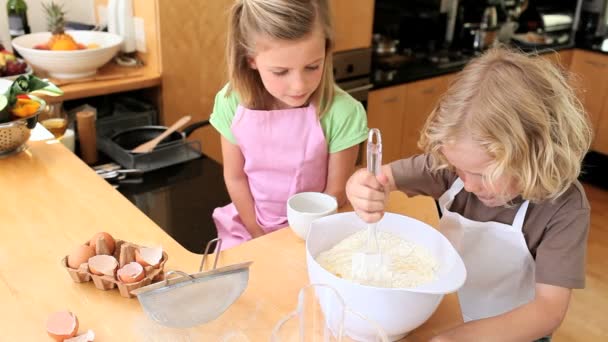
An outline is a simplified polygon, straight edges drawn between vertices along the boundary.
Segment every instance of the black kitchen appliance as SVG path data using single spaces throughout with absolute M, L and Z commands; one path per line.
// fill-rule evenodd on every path
M 191 141 L 186 140 L 186 137 L 191 134 L 194 130 L 209 124 L 206 120 L 189 125 L 181 132 L 174 132 L 166 138 L 153 150 L 149 152 L 140 154 L 130 153 L 132 149 L 140 144 L 150 140 L 164 132 L 167 128 L 163 126 L 133 126 L 119 131 L 110 136 L 102 134 L 98 134 L 98 148 L 108 156 L 123 167 L 127 169 L 137 169 L 144 172 L 152 171 L 165 167 L 199 158 L 202 154 L 201 143 L 195 140 Z
M 399 53 L 403 54 L 404 51 L 422 52 L 439 50 L 445 47 L 446 41 L 446 31 L 448 23 L 448 13 L 449 7 L 452 1 L 430 0 L 410 0 L 406 1 L 394 0 L 377 0 L 375 4 L 374 23 L 373 32 L 389 39 L 394 39 L 399 41 Z
M 608 34 L 608 0 L 582 0 L 582 4 L 580 14 L 580 19 L 577 32 L 577 41 L 578 41 L 586 45 L 603 44 Z M 603 49 L 603 51 L 608 51 L 608 49 Z

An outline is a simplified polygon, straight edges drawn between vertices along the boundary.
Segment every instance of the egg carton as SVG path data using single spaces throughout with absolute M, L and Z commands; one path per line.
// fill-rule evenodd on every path
M 121 296 L 129 298 L 135 297 L 131 291 L 164 279 L 164 266 L 169 256 L 163 250 L 161 260 L 157 266 L 144 266 L 145 276 L 141 281 L 130 283 L 125 283 L 118 279 L 115 271 L 113 277 L 105 275 L 100 276 L 92 273 L 89 270 L 88 263 L 83 263 L 76 269 L 69 267 L 67 263 L 67 256 L 61 259 L 61 264 L 68 272 L 74 282 L 79 283 L 89 282 L 92 279 L 96 288 L 104 291 L 113 289 L 118 287 Z M 119 263 L 117 270 L 131 262 L 135 262 L 135 251 L 142 246 L 137 245 L 127 241 L 115 239 L 115 250 L 113 255 Z M 86 245 L 90 245 L 87 241 Z

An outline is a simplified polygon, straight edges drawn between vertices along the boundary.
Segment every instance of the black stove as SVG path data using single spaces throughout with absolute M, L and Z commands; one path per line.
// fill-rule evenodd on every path
M 217 207 L 227 205 L 230 201 L 223 178 L 222 165 L 209 158 L 204 156 L 197 159 L 145 173 L 140 184 L 121 183 L 117 189 L 150 218 L 186 249 L 192 252 L 202 254 L 206 243 L 218 236 L 212 217 L 213 210 Z

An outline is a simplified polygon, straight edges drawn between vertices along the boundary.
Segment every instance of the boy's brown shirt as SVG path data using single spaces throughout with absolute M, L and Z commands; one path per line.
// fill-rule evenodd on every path
M 536 263 L 536 282 L 568 288 L 583 288 L 585 284 L 585 258 L 590 219 L 590 208 L 582 185 L 577 181 L 562 195 L 555 200 L 529 204 L 524 223 L 523 232 L 528 248 Z M 390 165 L 396 185 L 409 196 L 420 195 L 427 195 L 437 199 L 449 188 L 458 176 L 450 170 L 441 170 L 432 174 L 430 170 L 430 156 L 423 154 L 391 163 Z M 515 199 L 513 207 L 487 207 L 473 194 L 463 189 L 455 198 L 450 210 L 472 220 L 483 222 L 493 221 L 511 225 L 522 198 Z

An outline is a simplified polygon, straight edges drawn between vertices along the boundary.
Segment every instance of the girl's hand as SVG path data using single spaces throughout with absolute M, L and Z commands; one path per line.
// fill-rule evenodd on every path
M 378 222 L 383 217 L 390 187 L 389 180 L 386 175 L 381 174 L 376 177 L 365 169 L 360 169 L 351 176 L 347 182 L 346 187 L 346 194 L 357 215 L 364 221 L 368 223 Z

